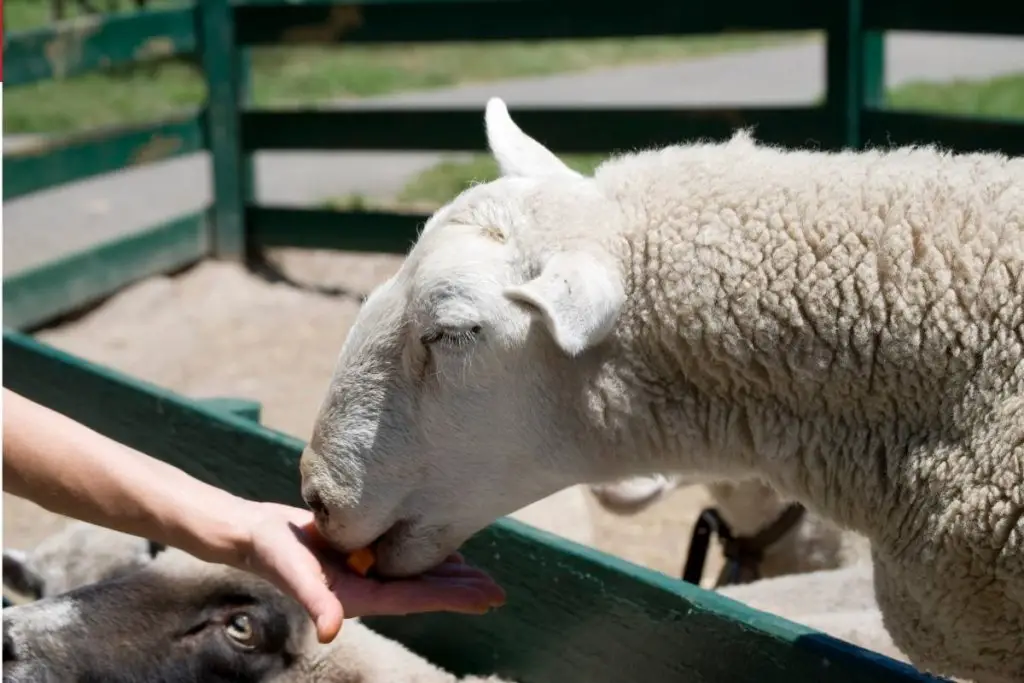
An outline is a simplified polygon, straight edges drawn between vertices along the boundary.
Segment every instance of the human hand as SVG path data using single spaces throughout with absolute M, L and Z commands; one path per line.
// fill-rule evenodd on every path
M 321 642 L 331 642 L 341 628 L 343 619 L 376 615 L 394 615 L 438 611 L 481 614 L 505 602 L 504 591 L 483 571 L 466 565 L 460 555 L 454 555 L 438 567 L 423 575 L 411 579 L 382 581 L 359 576 L 348 568 L 343 555 L 331 549 L 316 529 L 311 511 L 278 504 L 245 501 L 237 519 L 243 520 L 230 564 L 252 572 L 271 582 L 301 603 L 313 618 Z

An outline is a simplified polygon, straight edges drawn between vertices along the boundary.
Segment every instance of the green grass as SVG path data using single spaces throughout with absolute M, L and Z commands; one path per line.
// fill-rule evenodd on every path
M 520 42 L 446 45 L 432 44 L 297 48 L 269 47 L 252 50 L 253 102 L 258 106 L 313 105 L 347 97 L 367 97 L 417 89 L 428 89 L 509 78 L 582 71 L 608 66 L 684 58 L 812 39 L 815 33 L 775 33 L 619 40 Z M 193 66 L 180 61 L 165 61 L 110 73 L 93 73 L 57 82 L 44 82 L 5 91 L 4 124 L 6 133 L 55 133 L 155 120 L 202 104 L 207 94 L 200 72 Z M 49 0 L 8 0 L 4 3 L 6 29 L 13 32 L 49 23 Z M 154 1 L 153 8 L 182 4 L 179 0 Z
M 980 81 L 960 80 L 944 83 L 921 82 L 909 84 L 896 89 L 888 94 L 887 104 L 893 108 L 983 117 L 1024 119 L 1024 72 Z
M 41 27 L 51 23 L 51 0 L 6 0 L 3 4 L 4 22 L 6 30 L 22 30 Z M 149 4 L 150 8 L 154 9 L 185 5 L 190 3 L 183 0 L 150 0 Z M 65 5 L 66 19 L 82 16 L 77 4 L 74 0 L 66 0 Z M 130 11 L 134 9 L 133 3 L 129 0 L 116 0 L 115 8 L 119 11 Z M 114 4 L 109 0 L 96 0 L 95 5 L 104 10 Z
M 1024 73 L 980 81 L 956 81 L 945 83 L 922 82 L 909 84 L 890 91 L 887 96 L 887 104 L 893 108 L 931 112 L 993 117 L 1024 119 Z M 338 209 L 364 208 L 368 207 L 432 211 L 474 183 L 484 182 L 497 178 L 498 172 L 497 165 L 488 154 L 471 155 L 468 161 L 449 159 L 441 162 L 416 176 L 391 201 L 373 200 L 359 196 L 350 196 L 327 202 L 328 206 Z M 583 173 L 590 173 L 604 159 L 605 155 L 564 155 L 562 160 Z

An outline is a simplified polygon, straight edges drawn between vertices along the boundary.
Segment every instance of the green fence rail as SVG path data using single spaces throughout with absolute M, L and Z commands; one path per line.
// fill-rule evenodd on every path
M 4 193 L 9 199 L 123 168 L 205 150 L 213 151 L 214 201 L 206 225 L 208 255 L 243 259 L 249 250 L 287 243 L 279 222 L 284 215 L 298 226 L 297 239 L 306 247 L 345 248 L 353 239 L 365 248 L 404 252 L 409 244 L 410 216 L 292 209 L 257 205 L 253 200 L 252 153 L 265 150 L 482 151 L 486 148 L 480 121 L 482 106 L 470 109 L 254 110 L 246 105 L 248 82 L 246 49 L 268 45 L 338 44 L 695 35 L 735 31 L 820 30 L 826 34 L 826 98 L 820 106 L 798 107 L 516 109 L 517 121 L 558 153 L 603 152 L 673 143 L 699 137 L 722 140 L 740 126 L 755 126 L 759 139 L 777 144 L 828 149 L 925 142 L 937 143 L 961 151 L 1000 150 L 1010 154 L 1024 154 L 1024 122 L 888 111 L 882 105 L 883 31 L 896 29 L 1024 35 L 1024 16 L 1010 3 L 982 0 L 969 5 L 937 5 L 925 1 L 847 0 L 831 3 L 797 0 L 690 3 L 636 0 L 627 6 L 568 0 L 366 0 L 349 4 L 324 0 L 206 0 L 192 7 L 81 19 L 37 31 L 7 35 L 4 46 L 9 86 L 69 76 L 153 57 L 190 56 L 203 65 L 210 97 L 205 110 L 179 120 L 78 136 L 5 155 Z
M 99 302 L 108 296 L 133 283 L 157 273 L 169 273 L 197 263 L 209 253 L 205 214 L 200 213 L 179 218 L 163 225 L 77 253 L 5 279 L 3 290 L 3 322 L 6 327 L 29 329 L 40 326 L 65 314 Z
M 140 12 L 131 14 L 86 17 L 47 28 L 4 35 L 4 86 L 13 87 L 44 80 L 65 78 L 93 71 L 152 59 L 191 54 L 196 50 L 195 16 L 191 8 Z
M 103 130 L 70 136 L 60 141 L 45 141 L 24 147 L 17 153 L 4 157 L 4 200 L 10 200 L 26 194 L 103 174 L 185 155 L 206 149 L 206 124 L 201 115 L 188 115 L 178 119 L 111 130 Z

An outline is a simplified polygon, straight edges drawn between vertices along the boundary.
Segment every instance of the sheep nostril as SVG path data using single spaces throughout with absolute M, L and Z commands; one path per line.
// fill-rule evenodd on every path
M 306 504 L 314 514 L 316 516 L 325 520 L 328 516 L 328 511 L 318 493 L 314 491 L 304 491 L 302 495 Z
M 16 661 L 17 659 L 15 647 L 13 639 L 9 631 L 6 628 L 3 633 L 3 656 L 2 661 L 6 663 Z

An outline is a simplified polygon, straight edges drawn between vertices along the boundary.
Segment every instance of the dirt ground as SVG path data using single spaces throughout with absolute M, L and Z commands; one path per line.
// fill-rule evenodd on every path
M 251 273 L 233 263 L 207 262 L 176 276 L 152 278 L 127 289 L 79 319 L 39 332 L 38 337 L 47 343 L 194 398 L 235 395 L 262 402 L 264 424 L 307 440 L 337 355 L 363 295 L 396 270 L 402 260 L 397 256 L 278 250 L 271 253 L 272 275 Z M 640 514 L 622 517 L 602 510 L 585 487 L 573 487 L 512 515 L 552 532 L 673 576 L 679 576 L 693 522 L 708 499 L 700 487 L 677 490 Z M 5 493 L 3 521 L 3 546 L 28 549 L 67 521 Z M 720 558 L 713 553 L 705 576 L 717 574 Z

